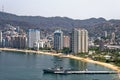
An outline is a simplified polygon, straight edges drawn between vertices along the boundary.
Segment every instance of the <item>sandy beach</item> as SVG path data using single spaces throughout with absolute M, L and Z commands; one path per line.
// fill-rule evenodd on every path
M 12 51 L 23 52 L 27 52 L 40 54 L 44 54 L 54 56 L 64 57 L 78 60 L 91 63 L 96 64 L 109 68 L 118 72 L 120 72 L 120 67 L 107 63 L 102 62 L 98 61 L 96 61 L 86 58 L 78 57 L 73 55 L 69 55 L 59 54 L 48 52 L 37 51 L 31 50 L 22 50 L 18 49 L 6 48 L 0 48 L 0 50 L 8 51 Z

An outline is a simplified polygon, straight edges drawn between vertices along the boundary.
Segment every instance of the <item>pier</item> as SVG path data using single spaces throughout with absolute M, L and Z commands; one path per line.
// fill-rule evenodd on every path
M 118 72 L 114 71 L 55 71 L 51 73 L 55 74 L 118 74 Z M 48 73 L 49 73 L 49 72 L 48 71 Z

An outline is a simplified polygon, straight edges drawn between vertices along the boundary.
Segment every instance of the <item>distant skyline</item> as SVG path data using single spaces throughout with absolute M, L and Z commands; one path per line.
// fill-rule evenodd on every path
M 119 11 L 120 5 L 120 0 L 0 0 L 0 11 L 2 11 L 2 7 L 4 7 L 4 11 L 10 13 L 17 14 L 15 15 L 30 16 L 37 16 L 52 17 L 59 16 L 63 17 L 67 17 L 75 19 L 86 19 L 94 17 L 97 18 L 102 17 L 108 19 L 120 19 L 120 9 Z

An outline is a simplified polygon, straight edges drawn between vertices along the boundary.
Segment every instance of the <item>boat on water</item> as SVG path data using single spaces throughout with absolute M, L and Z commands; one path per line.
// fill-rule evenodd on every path
M 63 67 L 57 67 L 53 68 L 43 69 L 43 72 L 46 73 L 47 73 L 60 74 L 66 74 L 68 71 L 72 71 L 72 69 L 63 69 Z

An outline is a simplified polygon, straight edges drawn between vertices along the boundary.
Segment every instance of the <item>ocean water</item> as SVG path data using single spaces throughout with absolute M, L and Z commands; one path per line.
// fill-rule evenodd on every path
M 0 80 L 119 80 L 117 74 L 71 74 L 67 75 L 53 74 L 47 74 L 43 73 L 43 69 L 52 68 L 56 66 L 61 66 L 66 69 L 70 68 L 78 70 L 87 70 L 85 69 L 92 70 L 110 70 L 110 71 L 112 70 L 99 65 L 88 63 L 76 60 L 65 58 L 61 58 L 53 56 L 45 55 L 41 54 L 29 53 L 11 52 L 8 52 L 2 51 L 2 53 L 0 53 Z

